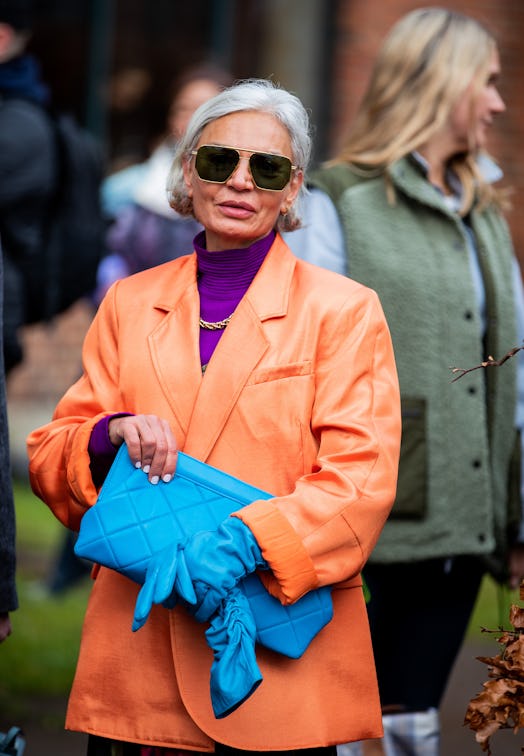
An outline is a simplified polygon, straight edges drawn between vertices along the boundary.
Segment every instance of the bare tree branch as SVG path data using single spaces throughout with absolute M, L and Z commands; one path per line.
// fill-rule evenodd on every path
M 458 380 L 468 373 L 483 368 L 500 366 L 512 357 L 518 352 L 524 349 L 524 342 L 523 345 L 513 348 L 509 351 L 499 360 L 495 360 L 492 356 L 488 356 L 487 360 L 476 366 L 466 369 L 454 367 L 450 367 L 451 373 L 460 373 L 450 382 L 454 382 Z

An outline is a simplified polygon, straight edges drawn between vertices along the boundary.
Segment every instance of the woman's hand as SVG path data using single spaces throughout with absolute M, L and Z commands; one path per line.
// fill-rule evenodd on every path
M 136 467 L 140 467 L 147 475 L 151 483 L 155 484 L 162 480 L 167 483 L 173 476 L 176 466 L 177 443 L 168 421 L 155 415 L 131 415 L 112 418 L 109 422 L 108 429 L 110 440 L 115 447 L 119 447 L 124 441 L 127 446 L 129 455 Z

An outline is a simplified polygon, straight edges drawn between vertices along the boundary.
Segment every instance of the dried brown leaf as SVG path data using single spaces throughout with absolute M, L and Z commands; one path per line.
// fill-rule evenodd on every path
M 524 609 L 514 604 L 510 607 L 510 622 L 516 630 L 520 630 L 524 629 Z
M 513 604 L 510 611 L 510 619 L 515 631 L 505 631 L 496 639 L 502 649 L 500 653 L 491 657 L 477 657 L 479 661 L 488 665 L 488 681 L 483 684 L 483 690 L 469 702 L 464 721 L 475 733 L 476 740 L 484 751 L 491 755 L 490 739 L 500 729 L 512 729 L 515 734 L 524 724 L 524 634 L 521 629 L 524 618 L 524 610 Z

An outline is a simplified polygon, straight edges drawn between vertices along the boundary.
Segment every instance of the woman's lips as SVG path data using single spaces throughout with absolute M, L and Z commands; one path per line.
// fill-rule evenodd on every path
M 254 207 L 247 203 L 225 202 L 219 205 L 222 212 L 229 217 L 243 219 L 252 216 L 255 211 Z

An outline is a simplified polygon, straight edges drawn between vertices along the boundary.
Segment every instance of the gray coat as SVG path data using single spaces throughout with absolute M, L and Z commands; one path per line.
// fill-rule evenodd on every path
M 4 366 L 7 373 L 22 360 L 22 350 L 18 330 L 26 321 L 26 315 L 30 304 L 42 296 L 41 280 L 39 275 L 40 268 L 35 262 L 41 253 L 45 224 L 55 188 L 56 172 L 55 144 L 49 119 L 41 107 L 31 102 L 20 99 L 4 99 L 0 96 L 0 232 L 2 237 L 4 266 L 4 312 L 3 316 Z
M 18 604 L 15 582 L 15 517 L 10 466 L 9 443 L 6 403 L 6 391 L 2 344 L 2 329 L 0 326 L 0 613 L 12 611 L 17 608 Z M 3 274 L 2 257 L 0 253 L 0 314 L 2 310 Z

